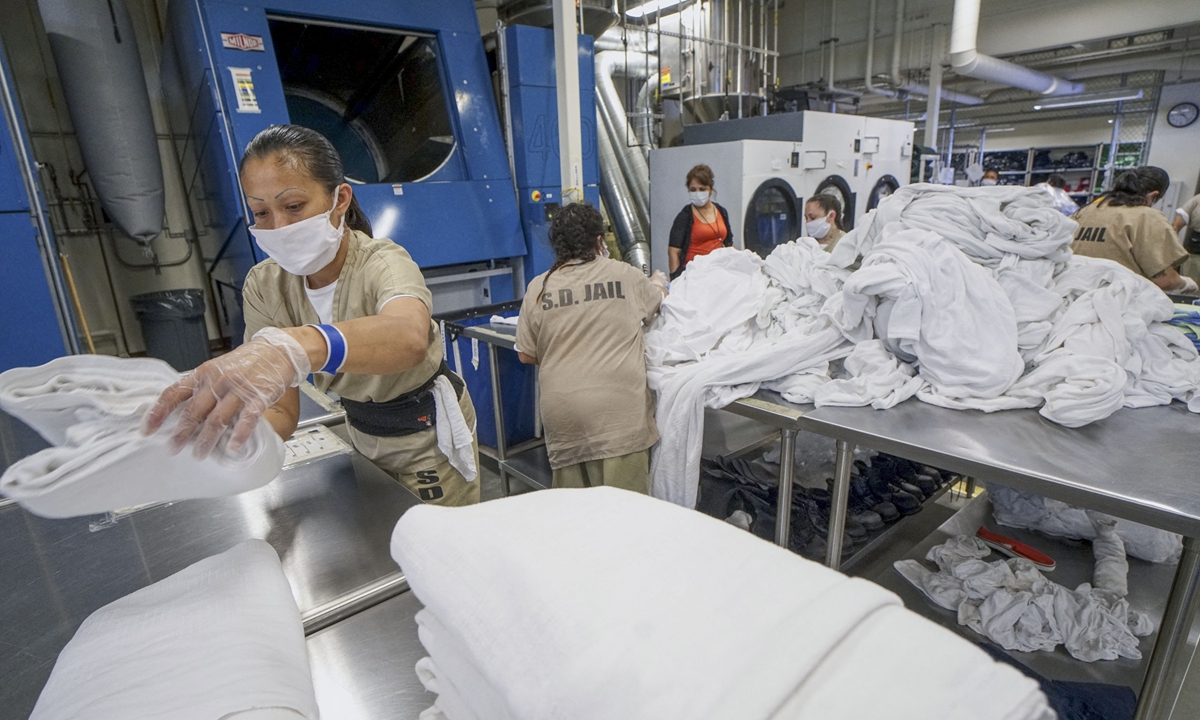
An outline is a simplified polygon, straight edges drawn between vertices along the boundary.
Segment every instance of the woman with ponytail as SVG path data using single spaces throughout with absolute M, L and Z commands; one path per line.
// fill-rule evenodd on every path
M 1152 207 L 1170 185 L 1169 175 L 1159 167 L 1144 166 L 1118 174 L 1111 190 L 1098 200 L 1075 213 L 1072 218 L 1080 224 L 1071 247 L 1074 254 L 1112 260 L 1149 279 L 1165 292 L 1197 294 L 1196 282 L 1179 274 L 1178 267 L 1189 257 L 1170 223 L 1162 213 Z
M 326 138 L 307 128 L 284 124 L 261 131 L 247 146 L 240 165 L 241 184 L 254 220 L 249 232 L 270 258 L 249 270 L 243 289 L 245 344 L 200 366 L 192 375 L 166 390 L 146 418 L 146 432 L 156 432 L 177 407 L 190 400 L 170 428 L 176 448 L 191 444 L 194 456 L 205 457 L 228 433 L 227 448 L 235 452 L 263 418 L 286 440 L 299 421 L 299 386 L 311 373 L 319 390 L 337 392 L 346 411 L 353 446 L 427 502 L 452 506 L 479 502 L 475 412 L 463 381 L 446 367 L 435 323 L 431 319 L 432 296 L 418 267 L 404 248 L 389 240 L 373 239 L 370 224 L 344 178 L 341 158 Z
M 607 258 L 602 217 L 594 207 L 582 202 L 563 207 L 552 220 L 548 236 L 556 258 L 551 270 L 532 279 L 522 304 L 515 346 L 523 363 L 539 365 L 540 409 L 555 487 L 587 487 L 607 485 L 644 493 L 649 491 L 649 448 L 657 442 L 653 397 L 648 387 L 642 331 L 655 317 L 665 293 L 666 277 L 660 270 L 649 279 L 633 266 Z

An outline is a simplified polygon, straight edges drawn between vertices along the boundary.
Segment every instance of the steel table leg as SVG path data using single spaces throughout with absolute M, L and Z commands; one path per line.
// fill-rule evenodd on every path
M 493 397 L 493 409 L 496 438 L 496 450 L 498 469 L 503 496 L 508 496 L 511 490 L 510 483 L 505 467 L 506 455 L 506 442 L 503 419 L 503 408 L 501 394 L 501 387 L 498 360 L 498 348 L 494 346 L 488 346 L 486 350 L 489 360 L 489 368 Z
M 1135 720 L 1155 720 L 1166 717 L 1174 704 L 1175 696 L 1167 697 L 1167 685 L 1178 663 L 1186 661 L 1189 632 L 1200 598 L 1200 538 L 1184 537 L 1183 551 L 1148 669 L 1140 694 Z
M 777 544 L 785 548 L 789 547 L 791 518 L 792 491 L 794 478 L 795 431 L 790 429 L 783 429 L 781 435 L 780 473 L 777 498 L 776 539 Z
M 849 482 L 853 460 L 854 445 L 839 439 L 836 444 L 836 462 L 834 483 L 831 492 L 831 506 L 828 529 L 826 563 L 830 568 L 839 569 L 840 565 L 848 503 Z

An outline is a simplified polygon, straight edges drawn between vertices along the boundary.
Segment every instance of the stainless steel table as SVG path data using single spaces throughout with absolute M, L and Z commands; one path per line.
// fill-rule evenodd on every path
M 359 454 L 336 456 L 286 470 L 278 479 L 258 490 L 227 498 L 185 501 L 138 510 L 108 525 L 103 516 L 58 520 L 41 519 L 14 505 L 0 509 L 0 640 L 0 718 L 27 718 L 60 650 L 91 611 L 249 538 L 265 539 L 277 550 L 310 633 L 407 589 L 388 551 L 391 532 L 400 516 L 421 500 Z
M 551 480 L 548 461 L 544 449 L 544 440 L 540 437 L 512 446 L 508 446 L 504 427 L 502 394 L 497 353 L 493 350 L 488 352 L 490 379 L 493 395 L 493 410 L 496 433 L 496 447 L 494 451 L 503 494 L 507 496 L 510 492 L 510 477 L 516 477 L 534 489 L 550 488 Z M 462 336 L 482 342 L 494 348 L 501 348 L 515 352 L 516 325 L 487 323 L 474 326 L 458 326 L 457 330 Z
M 426 653 L 420 644 L 414 616 L 422 607 L 412 592 L 405 592 L 308 637 L 307 644 L 315 691 L 322 718 L 341 720 L 378 720 L 382 718 L 413 720 L 434 702 L 436 696 L 424 690 L 415 673 L 414 666 Z
M 1184 549 L 1167 602 L 1161 629 L 1140 694 L 1137 720 L 1160 717 L 1165 706 L 1164 689 L 1174 666 L 1186 660 L 1188 627 L 1197 610 L 1200 584 L 1200 483 L 1196 480 L 1200 459 L 1200 419 L 1180 405 L 1120 410 L 1109 418 L 1078 429 L 1068 429 L 1044 419 L 1031 409 L 992 413 L 950 410 L 911 400 L 884 412 L 866 408 L 818 408 L 800 418 L 801 428 L 838 440 L 833 512 L 830 519 L 830 548 L 843 531 L 853 447 L 857 444 L 1103 512 L 1184 535 Z
M 792 493 L 794 481 L 794 462 L 796 433 L 801 427 L 801 420 L 805 414 L 812 411 L 813 406 L 789 403 L 774 391 L 761 390 L 750 397 L 738 400 L 727 406 L 722 410 L 778 428 L 780 435 L 780 470 L 777 500 L 775 537 L 777 544 L 788 548 L 790 538 Z M 837 553 L 834 557 L 840 558 L 841 535 L 837 535 Z M 831 532 L 829 547 L 834 545 Z

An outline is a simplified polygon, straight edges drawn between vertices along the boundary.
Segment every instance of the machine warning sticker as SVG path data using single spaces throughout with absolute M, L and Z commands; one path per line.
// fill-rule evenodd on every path
M 233 33 L 221 32 L 221 38 L 223 47 L 230 49 L 244 51 L 254 51 L 265 52 L 265 45 L 262 36 L 250 35 L 242 33 Z
M 261 113 L 256 97 L 250 68 L 243 68 L 229 67 L 235 89 L 238 113 Z

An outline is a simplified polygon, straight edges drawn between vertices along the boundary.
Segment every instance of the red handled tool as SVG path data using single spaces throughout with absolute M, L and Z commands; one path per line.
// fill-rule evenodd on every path
M 1056 566 L 1054 559 L 1043 553 L 1031 547 L 1011 538 L 995 533 L 981 526 L 977 532 L 977 536 L 989 546 L 998 551 L 1011 557 L 1020 557 L 1028 560 L 1041 569 L 1047 571 L 1052 571 Z

